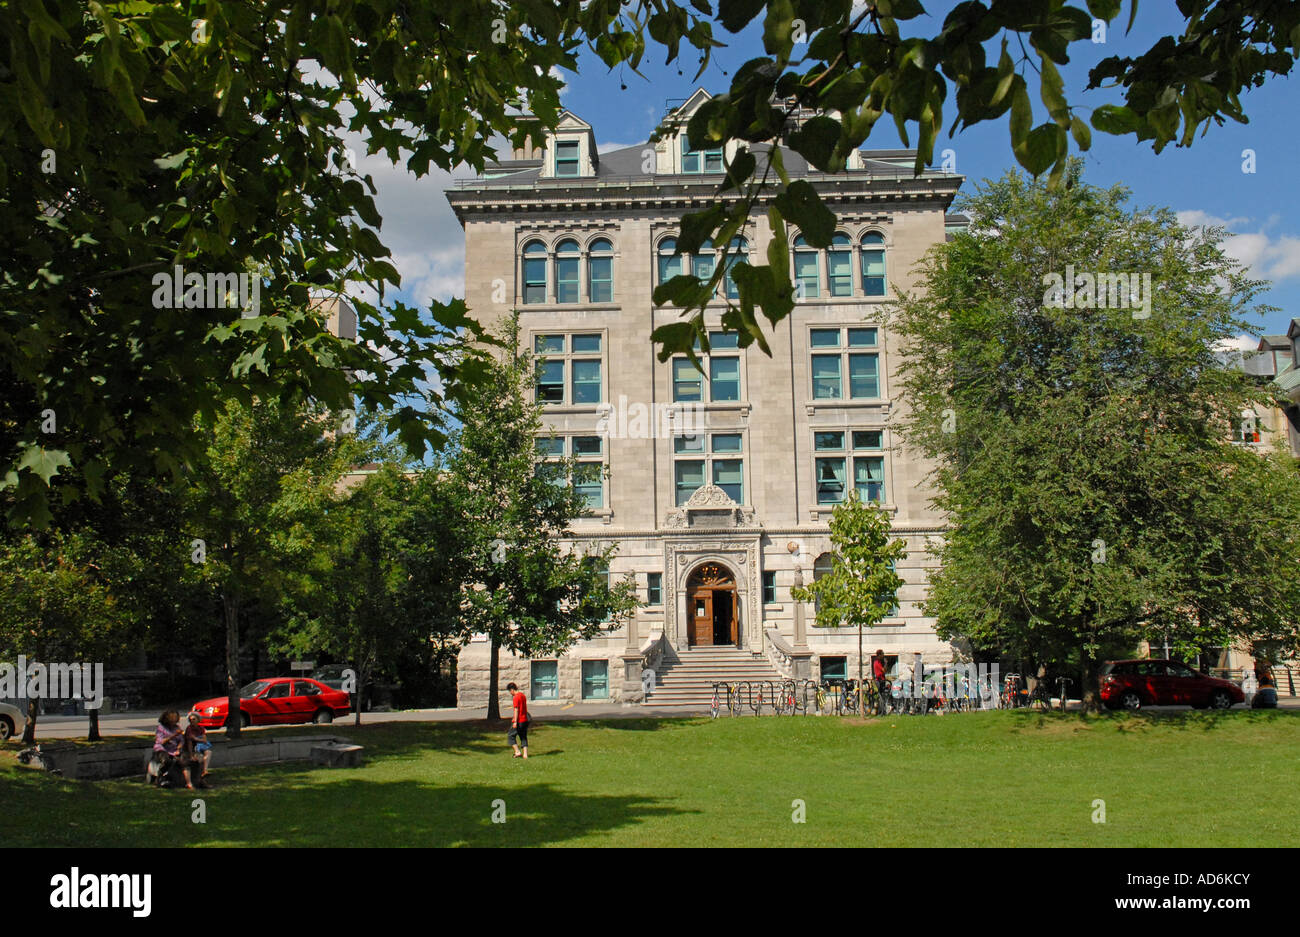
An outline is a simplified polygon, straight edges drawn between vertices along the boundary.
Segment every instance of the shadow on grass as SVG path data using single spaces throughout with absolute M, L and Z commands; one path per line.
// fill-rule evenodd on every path
M 89 785 L 52 779 L 35 771 L 0 771 L 0 791 L 12 822 L 3 824 L 5 844 L 16 846 L 310 846 L 556 846 L 600 833 L 626 832 L 653 818 L 693 813 L 645 796 L 576 793 L 549 783 L 521 783 L 519 778 L 498 785 L 441 783 L 416 779 L 376 780 L 282 767 L 245 771 L 208 791 L 162 791 L 120 781 Z M 198 797 L 204 799 L 206 823 L 192 821 Z

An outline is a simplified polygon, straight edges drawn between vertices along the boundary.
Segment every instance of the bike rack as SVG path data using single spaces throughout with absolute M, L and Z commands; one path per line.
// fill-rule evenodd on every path
M 810 710 L 809 703 L 809 691 L 812 690 L 813 698 L 813 709 L 816 710 L 816 695 L 817 683 L 810 679 L 805 678 L 800 685 L 800 691 L 802 696 L 803 712 L 807 716 Z

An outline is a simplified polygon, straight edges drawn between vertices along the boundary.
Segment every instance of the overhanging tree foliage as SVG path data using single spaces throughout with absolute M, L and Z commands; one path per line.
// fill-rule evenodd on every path
M 950 517 L 928 603 L 942 637 L 968 636 L 978 645 L 1044 661 L 1079 656 L 1086 701 L 1094 701 L 1097 661 L 1169 634 L 1175 647 L 1224 646 L 1257 635 L 1295 634 L 1300 618 L 1296 525 L 1300 502 L 1295 472 L 1227 442 L 1231 426 L 1260 394 L 1240 371 L 1223 366 L 1220 343 L 1251 327 L 1244 319 L 1258 288 L 1221 249 L 1222 230 L 1197 231 L 1180 226 L 1170 211 L 1130 211 L 1124 189 L 1101 190 L 1082 183 L 1075 165 L 1067 185 L 1052 190 L 1014 173 L 978 188 L 965 207 L 975 220 L 969 232 L 935 248 L 921 266 L 923 294 L 903 297 L 890 324 L 905 347 L 925 350 L 904 360 L 901 377 L 909 412 L 899 424 L 906 444 L 936 461 L 937 505 Z M 1081 278 L 1067 307 L 1062 281 L 1085 275 L 1098 286 L 1121 272 L 1136 294 L 1087 291 Z
M 673 61 L 684 43 L 699 52 L 701 73 L 718 41 L 713 26 L 736 33 L 762 14 L 764 53 L 737 70 L 729 90 L 696 113 L 688 133 L 693 144 L 783 142 L 824 171 L 837 171 L 887 113 L 928 164 L 948 106 L 954 129 L 1006 117 L 1016 158 L 1029 171 L 1061 173 L 1069 139 L 1086 149 L 1092 129 L 1181 145 L 1209 123 L 1244 119 L 1240 93 L 1290 69 L 1300 38 L 1300 9 L 1285 0 L 1183 0 L 1184 35 L 1159 38 L 1141 57 L 1109 59 L 1091 72 L 1090 85 L 1123 88 L 1124 103 L 1099 106 L 1087 124 L 1071 110 L 1057 69 L 1075 42 L 1091 41 L 1095 20 L 1132 25 L 1137 0 L 1087 0 L 1086 9 L 1054 0 L 960 2 L 934 34 L 903 35 L 924 11 L 918 0 L 772 0 L 692 0 L 688 6 L 664 0 L 474 0 L 431 4 L 382 0 L 215 4 L 203 0 L 61 3 L 32 0 L 0 8 L 0 237 L 7 261 L 0 277 L 0 456 L 10 521 L 48 521 L 48 488 L 57 476 L 65 497 L 101 492 L 106 469 L 173 474 L 203 446 L 192 430 L 195 414 L 211 418 L 226 400 L 313 398 L 341 411 L 354 393 L 367 405 L 393 408 L 390 427 L 417 453 L 444 440 L 446 414 L 483 373 L 480 359 L 448 353 L 482 334 L 459 301 L 416 309 L 382 299 L 400 280 L 381 239 L 372 179 L 358 175 L 341 141 L 345 128 L 415 174 L 467 165 L 480 170 L 500 136 L 516 143 L 555 124 L 563 80 L 552 69 L 574 69 L 584 41 L 610 66 L 633 67 L 656 45 Z M 829 241 L 829 213 L 807 184 L 786 180 L 776 164 L 780 192 L 768 205 L 779 232 L 767 266 L 735 268 L 740 297 L 724 323 L 767 351 L 756 308 L 773 324 L 791 311 L 783 222 L 797 224 L 814 247 Z M 745 147 L 731 163 L 714 208 L 685 222 L 679 247 L 693 251 L 706 236 L 726 245 L 765 185 Z M 360 344 L 331 337 L 309 293 L 373 287 L 379 301 L 357 301 Z M 693 329 L 707 351 L 699 284 L 669 283 L 655 297 L 694 310 L 690 328 L 655 333 L 663 355 L 692 352 Z M 246 272 L 260 286 L 260 307 L 241 311 L 224 299 L 230 278 Z M 1034 127 L 1031 94 L 1034 73 L 1049 120 Z M 796 130 L 786 125 L 793 106 L 819 113 Z M 186 277 L 222 277 L 199 296 Z M 43 430 L 49 412 L 62 426 L 57 435 Z

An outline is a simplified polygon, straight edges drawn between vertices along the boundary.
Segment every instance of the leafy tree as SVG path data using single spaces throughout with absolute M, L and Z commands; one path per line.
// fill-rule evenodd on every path
M 835 172 L 887 112 L 905 135 L 915 125 L 920 164 L 929 163 L 951 90 L 954 128 L 1006 116 L 1015 157 L 1030 171 L 1061 173 L 1070 136 L 1084 150 L 1092 131 L 1069 107 L 1058 70 L 1072 43 L 1090 40 L 1094 17 L 1117 26 L 1122 0 L 1087 0 L 1087 10 L 1055 0 L 996 0 L 958 3 L 935 36 L 902 34 L 924 10 L 918 0 L 772 0 L 693 0 L 688 7 L 666 0 L 482 0 L 432 5 L 383 0 L 211 4 L 200 0 L 62 3 L 32 0 L 0 7 L 0 129 L 0 242 L 7 248 L 0 298 L 6 326 L 0 344 L 0 464 L 13 498 L 10 521 L 49 522 L 49 486 L 57 476 L 65 497 L 101 493 L 107 469 L 178 475 L 204 448 L 193 419 L 214 420 L 228 400 L 312 398 L 339 411 L 354 395 L 370 406 L 394 408 L 389 427 L 416 453 L 445 441 L 448 414 L 482 375 L 481 360 L 451 353 L 482 335 L 460 301 L 415 309 L 383 298 L 400 280 L 380 235 L 372 179 L 359 174 L 341 142 L 344 129 L 362 135 L 368 150 L 423 176 L 431 166 L 482 168 L 499 137 L 518 145 L 554 126 L 559 113 L 560 68 L 574 70 L 584 41 L 609 67 L 636 66 L 654 45 L 674 61 L 684 43 L 700 53 L 700 75 L 716 45 L 714 23 L 734 34 L 763 14 L 764 53 L 737 70 L 730 89 L 695 115 L 689 135 L 696 146 L 742 140 L 713 207 L 685 222 L 679 246 L 691 251 L 714 229 L 714 243 L 726 244 L 766 185 L 755 175 L 757 144 L 782 141 L 820 169 Z M 1300 37 L 1300 10 L 1284 0 L 1184 0 L 1185 34 L 1160 38 L 1137 59 L 1108 59 L 1090 74 L 1090 86 L 1123 88 L 1124 102 L 1095 109 L 1092 129 L 1184 145 L 1209 121 L 1244 120 L 1240 93 L 1290 69 Z M 798 225 L 814 247 L 829 241 L 829 213 L 806 182 L 790 182 L 774 160 L 782 191 L 767 202 L 780 232 L 768 266 L 735 269 L 741 297 L 724 322 L 767 351 L 755 308 L 775 324 L 791 310 L 782 218 Z M 220 283 L 200 302 L 175 303 L 177 264 L 185 275 L 253 276 L 263 297 L 257 308 L 232 309 Z M 332 337 L 308 291 L 348 292 L 374 287 L 378 301 L 357 301 L 359 343 Z M 698 284 L 669 282 L 655 298 L 697 308 L 705 300 Z M 692 353 L 690 328 L 655 332 L 663 354 Z M 1034 127 L 1029 82 L 1035 72 L 1049 120 Z M 786 126 L 795 107 L 818 113 L 795 131 Z M 54 439 L 41 430 L 48 412 L 65 425 Z M 700 309 L 690 323 L 708 349 Z
M 792 597 L 797 601 L 817 601 L 816 622 L 823 627 L 856 627 L 858 632 L 859 686 L 863 680 L 863 631 L 876 625 L 891 613 L 896 604 L 896 594 L 904 583 L 895 571 L 896 563 L 907 556 L 905 540 L 890 538 L 891 523 L 888 513 L 877 503 L 863 503 L 854 489 L 848 499 L 835 507 L 829 524 L 832 549 L 830 554 L 831 570 L 809 584 L 792 588 Z M 860 710 L 865 708 L 865 694 L 859 694 Z
M 111 549 L 89 532 L 52 530 L 41 533 L 29 533 L 0 541 L 0 660 L 13 662 L 20 653 L 34 663 L 103 663 L 106 659 L 125 650 L 140 631 L 137 610 L 121 596 L 120 582 L 131 575 L 138 559 L 125 551 Z M 29 699 L 22 743 L 33 744 L 38 716 L 38 700 Z M 99 740 L 97 708 L 89 711 L 89 739 Z
M 936 505 L 949 515 L 928 605 L 942 637 L 968 636 L 975 644 L 1042 661 L 1078 656 L 1086 702 L 1095 706 L 1098 661 L 1168 632 L 1185 645 L 1223 644 L 1256 633 L 1294 632 L 1300 613 L 1291 570 L 1297 560 L 1295 529 L 1272 521 L 1276 503 L 1259 503 L 1260 490 L 1294 501 L 1295 479 L 1227 442 L 1230 418 L 1259 397 L 1244 374 L 1221 363 L 1217 346 L 1250 325 L 1243 319 L 1258 288 L 1221 249 L 1222 230 L 1185 229 L 1167 209 L 1130 211 L 1123 188 L 1103 190 L 1083 184 L 1075 165 L 1065 186 L 1052 189 L 1014 173 L 978 187 L 965 207 L 975 220 L 969 232 L 935 248 L 921 264 L 923 294 L 902 297 L 890 325 L 906 348 L 926 349 L 901 364 L 903 394 L 909 409 L 898 425 L 907 444 L 935 462 Z M 1069 295 L 1065 281 L 1085 273 L 1097 281 L 1118 273 L 1146 276 L 1130 294 Z M 1242 575 L 1255 593 L 1234 585 Z
M 463 411 L 463 425 L 448 463 L 446 490 L 461 529 L 456 579 L 461 585 L 458 606 L 461 639 L 485 633 L 491 642 L 488 719 L 499 718 L 498 677 L 500 648 L 525 656 L 561 653 L 575 643 L 618 627 L 638 605 L 632 580 L 610 584 L 607 571 L 615 546 L 584 553 L 564 549 L 559 540 L 569 533 L 568 523 L 586 509 L 583 497 L 567 480 L 582 469 L 571 459 L 538 465 L 537 443 L 543 432 L 541 405 L 529 399 L 535 366 L 531 355 L 518 348 L 518 316 L 511 318 L 503 343 L 514 352 L 494 365 L 480 395 Z M 440 549 L 438 544 L 428 543 L 425 551 Z
M 330 417 L 319 407 L 286 406 L 270 401 L 259 401 L 248 407 L 230 401 L 214 421 L 202 428 L 210 441 L 203 459 L 191 465 L 183 509 L 190 539 L 176 546 L 192 560 L 189 570 L 220 603 L 225 633 L 229 734 L 239 735 L 239 657 L 241 616 L 254 604 L 267 611 L 282 608 L 288 596 L 297 596 L 312 587 L 324 554 L 317 536 L 321 517 L 345 468 L 335 441 L 340 418 Z

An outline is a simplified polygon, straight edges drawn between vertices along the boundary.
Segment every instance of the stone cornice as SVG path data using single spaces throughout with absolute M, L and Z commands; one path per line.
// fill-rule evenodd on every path
M 521 214 L 555 212 L 561 204 L 566 215 L 584 211 L 641 210 L 682 211 L 707 207 L 718 200 L 717 182 L 682 182 L 678 176 L 664 176 L 662 182 L 640 178 L 623 180 L 543 181 L 520 185 L 479 185 L 447 189 L 445 195 L 462 224 L 467 214 Z M 842 176 L 821 175 L 803 178 L 813 183 L 826 202 L 833 205 L 867 204 L 872 203 L 898 205 L 939 203 L 946 211 L 964 179 L 958 176 L 885 176 L 855 173 Z M 765 208 L 778 192 L 772 187 L 756 203 Z

